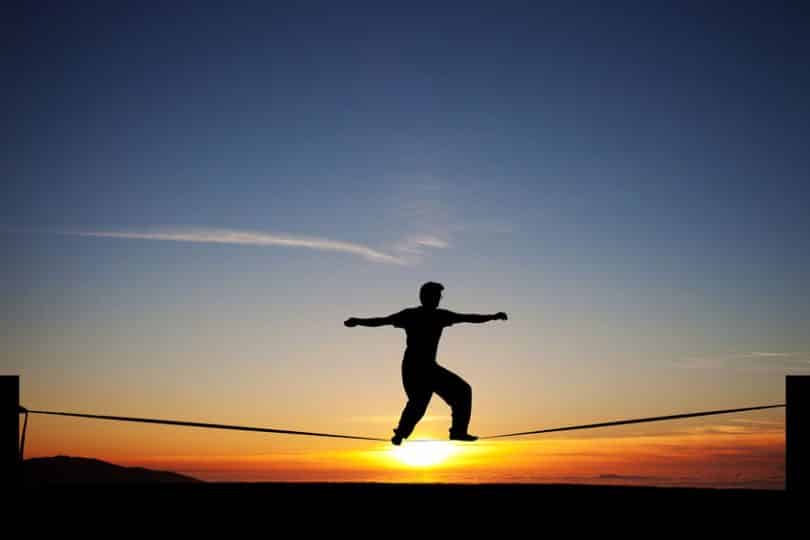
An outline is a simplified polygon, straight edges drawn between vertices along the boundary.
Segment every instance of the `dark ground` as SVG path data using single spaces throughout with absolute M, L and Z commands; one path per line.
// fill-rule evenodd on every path
M 114 467 L 96 460 L 82 461 L 45 458 L 50 461 L 28 463 L 28 480 L 16 497 L 22 508 L 36 508 L 37 515 L 102 516 L 118 524 L 114 530 L 121 533 L 120 523 L 133 527 L 156 524 L 200 528 L 207 534 L 207 523 L 253 524 L 261 529 L 257 534 L 270 536 L 280 523 L 299 532 L 312 529 L 344 531 L 382 521 L 382 535 L 391 532 L 471 531 L 483 527 L 540 527 L 543 536 L 559 536 L 544 529 L 563 526 L 567 536 L 578 530 L 620 531 L 629 524 L 647 537 L 673 529 L 704 532 L 707 527 L 721 532 L 762 530 L 773 534 L 791 520 L 802 520 L 808 501 L 784 491 L 545 484 L 395 484 L 354 483 L 205 483 L 166 472 Z M 95 475 L 84 482 L 77 471 Z
M 64 536 L 64 524 L 80 527 L 82 538 L 97 536 L 153 537 L 269 537 L 321 537 L 336 538 L 363 536 L 402 538 L 518 537 L 561 538 L 693 538 L 802 538 L 807 501 L 776 491 L 723 490 L 567 485 L 295 484 L 233 484 L 205 483 L 128 486 L 52 486 L 23 488 L 20 499 L 24 507 L 21 522 L 28 523 L 47 518 L 46 526 L 57 524 L 54 536 Z

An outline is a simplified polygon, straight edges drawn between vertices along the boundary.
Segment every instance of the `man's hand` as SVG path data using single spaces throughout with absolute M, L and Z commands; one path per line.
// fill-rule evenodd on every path
M 358 322 L 356 318 L 350 318 L 343 322 L 346 327 L 353 327 L 357 326 Z
M 495 320 L 507 320 L 507 314 L 504 312 L 497 312 L 499 313 L 495 314 Z

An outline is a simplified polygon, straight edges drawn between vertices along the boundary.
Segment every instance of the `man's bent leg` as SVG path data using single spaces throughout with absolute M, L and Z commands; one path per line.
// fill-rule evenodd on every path
M 477 438 L 467 433 L 471 415 L 471 403 L 472 393 L 470 385 L 459 376 L 440 366 L 437 367 L 434 390 L 452 409 L 452 424 L 450 430 L 450 438 L 458 440 L 474 440 Z
M 408 438 L 412 433 L 416 425 L 425 413 L 431 397 L 431 393 L 427 393 L 419 395 L 413 395 L 408 401 L 402 412 L 398 426 L 394 431 L 397 436 L 402 439 Z
M 410 436 L 419 420 L 424 416 L 432 395 L 432 373 L 422 368 L 413 368 L 403 364 L 402 376 L 404 388 L 408 397 L 408 401 L 401 415 L 398 427 L 394 430 L 395 436 L 392 442 L 397 445 L 404 439 Z

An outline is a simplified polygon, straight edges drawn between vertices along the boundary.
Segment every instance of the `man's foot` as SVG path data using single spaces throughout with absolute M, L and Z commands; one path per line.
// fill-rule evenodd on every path
M 401 443 L 403 439 L 394 429 L 395 433 L 394 437 L 392 437 L 391 441 L 393 445 L 399 446 Z
M 479 437 L 466 433 L 454 433 L 450 432 L 450 440 L 465 441 L 471 442 L 476 441 Z

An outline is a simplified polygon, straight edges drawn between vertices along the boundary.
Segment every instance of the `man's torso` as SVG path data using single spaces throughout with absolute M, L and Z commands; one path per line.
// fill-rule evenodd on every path
M 402 328 L 406 331 L 407 339 L 407 345 L 404 355 L 404 362 L 409 363 L 415 362 L 422 363 L 436 363 L 436 355 L 440 338 L 444 327 L 452 325 L 454 321 L 454 313 L 444 309 L 426 309 L 422 307 L 415 307 L 406 309 L 394 315 L 395 321 L 394 326 Z

